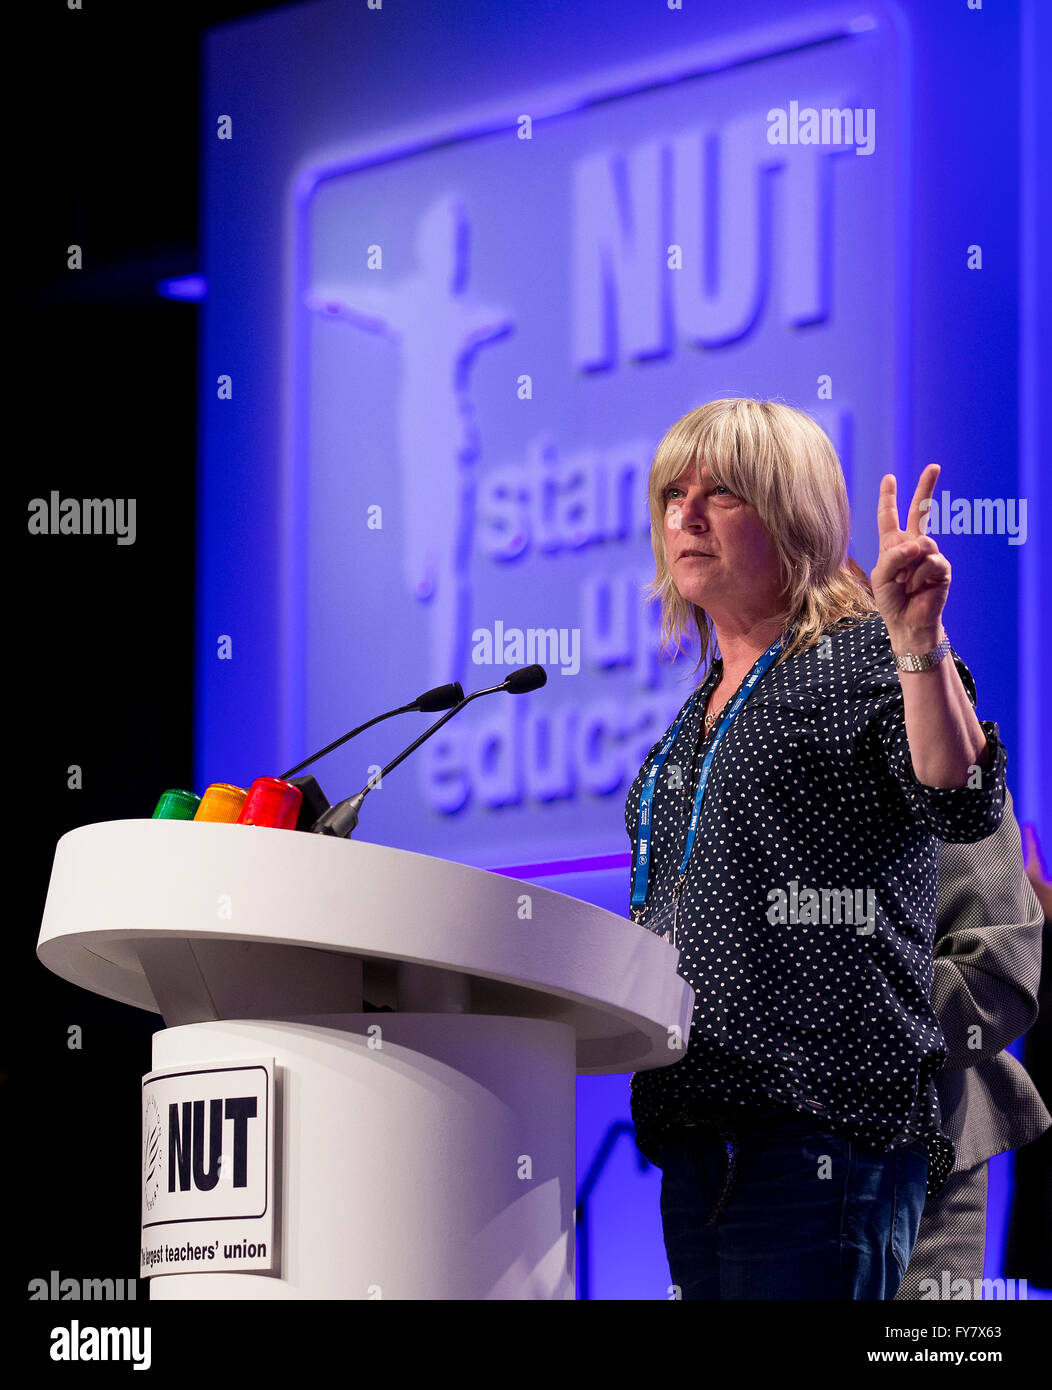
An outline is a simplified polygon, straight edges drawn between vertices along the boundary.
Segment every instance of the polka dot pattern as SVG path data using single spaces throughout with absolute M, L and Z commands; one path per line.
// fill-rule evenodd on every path
M 638 1147 L 655 1162 L 663 1132 L 711 1108 L 779 1104 L 816 1116 L 830 1130 L 882 1151 L 924 1140 L 929 1156 L 928 1196 L 939 1191 L 954 1162 L 954 1146 L 942 1131 L 934 1078 L 946 1059 L 945 1041 L 928 999 L 932 979 L 939 843 L 980 841 L 997 829 L 1004 807 L 1006 756 L 994 722 L 982 722 L 991 757 L 978 785 L 938 790 L 918 783 L 911 765 L 900 685 L 885 624 L 877 615 L 835 624 L 820 643 L 768 669 L 726 733 L 713 761 L 678 915 L 679 972 L 696 993 L 689 1044 L 680 1061 L 633 1075 L 630 1095 Z M 652 852 L 645 920 L 671 904 L 707 738 L 702 728 L 705 704 L 722 668 L 714 662 L 658 776 L 652 807 Z M 873 930 L 856 917 L 837 923 L 829 894 L 823 922 L 778 920 L 779 889 L 789 899 L 796 892 L 853 889 L 852 905 L 873 907 Z M 635 862 L 640 791 L 661 740 L 654 744 L 628 794 L 625 814 Z M 951 652 L 974 707 L 977 692 L 967 667 Z

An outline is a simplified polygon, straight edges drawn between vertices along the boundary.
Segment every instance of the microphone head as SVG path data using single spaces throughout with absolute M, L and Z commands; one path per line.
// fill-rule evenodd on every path
M 422 712 L 431 712 L 444 710 L 452 708 L 464 700 L 464 692 L 459 681 L 434 688 L 426 692 L 415 701 L 412 707 Z
M 541 665 L 531 665 L 512 672 L 503 683 L 504 688 L 510 693 L 526 693 L 544 686 L 547 681 L 547 673 Z

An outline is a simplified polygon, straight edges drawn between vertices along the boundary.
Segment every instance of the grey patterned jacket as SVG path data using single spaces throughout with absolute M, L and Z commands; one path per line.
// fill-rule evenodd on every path
M 986 839 L 970 844 L 943 843 L 940 850 L 938 903 L 931 1004 L 945 1035 L 948 1058 L 935 1080 L 944 1130 L 957 1149 L 953 1172 L 962 1172 L 997 1154 L 1027 1145 L 1052 1126 L 1052 1117 L 1025 1068 L 1005 1048 L 1028 1029 L 1037 1017 L 1043 913 L 1023 867 L 1020 829 L 1013 812 L 1011 793 L 1006 792 L 1005 809 L 998 829 Z

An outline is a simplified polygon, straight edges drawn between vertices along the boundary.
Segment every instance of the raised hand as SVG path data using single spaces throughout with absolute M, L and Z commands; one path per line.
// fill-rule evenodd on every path
M 932 496 L 940 470 L 939 464 L 929 464 L 922 473 L 910 505 L 905 532 L 900 529 L 897 501 L 897 487 L 894 475 L 888 474 L 882 477 L 878 505 L 879 557 L 870 577 L 876 604 L 891 637 L 893 649 L 901 654 L 906 651 L 921 652 L 932 649 L 941 639 L 941 618 L 951 582 L 951 567 L 931 536 L 922 533 L 921 523 L 927 509 L 922 504 Z

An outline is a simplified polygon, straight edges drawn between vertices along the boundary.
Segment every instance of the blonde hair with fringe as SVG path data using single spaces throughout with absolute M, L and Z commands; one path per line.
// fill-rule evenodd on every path
M 695 672 L 715 655 L 716 638 L 709 614 L 679 594 L 669 566 L 665 542 L 666 489 L 693 463 L 698 474 L 706 464 L 714 482 L 721 483 L 755 510 L 771 538 L 778 558 L 785 604 L 779 615 L 783 627 L 796 629 L 778 661 L 815 645 L 828 628 L 841 619 L 863 619 L 876 611 L 867 575 L 847 554 L 850 531 L 850 514 L 844 473 L 829 437 L 808 414 L 776 401 L 728 397 L 710 402 L 687 413 L 666 432 L 652 459 L 648 486 L 652 542 L 657 574 L 646 590 L 646 602 L 661 600 L 661 647 L 673 644 L 678 655 L 692 619 L 699 636 L 701 650 Z

